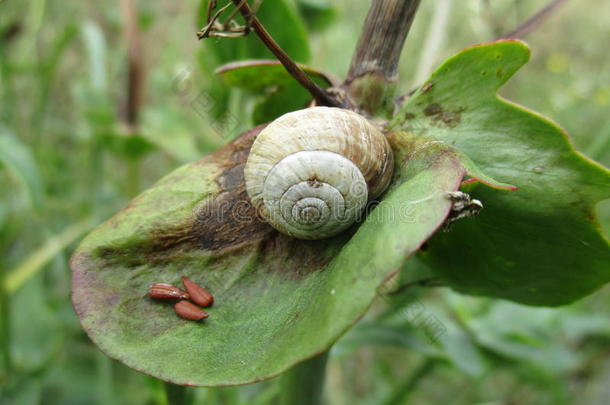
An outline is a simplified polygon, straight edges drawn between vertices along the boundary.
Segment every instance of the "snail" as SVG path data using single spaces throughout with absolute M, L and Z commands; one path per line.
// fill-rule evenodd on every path
M 385 135 L 364 117 L 354 112 L 338 108 L 322 107 L 312 107 L 285 114 L 273 121 L 259 133 L 252 146 L 244 170 L 246 190 L 251 202 L 263 218 L 277 230 L 293 237 L 303 239 L 320 239 L 336 235 L 353 224 L 363 212 L 369 200 L 376 198 L 385 190 L 391 179 L 393 167 L 393 156 L 391 148 Z

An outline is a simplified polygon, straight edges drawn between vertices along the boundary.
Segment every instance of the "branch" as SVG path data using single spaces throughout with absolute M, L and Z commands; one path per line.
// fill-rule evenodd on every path
M 409 400 L 414 391 L 415 391 L 422 380 L 434 371 L 439 364 L 439 360 L 431 356 L 423 359 L 417 368 L 414 369 L 407 379 L 403 383 L 398 385 L 395 389 L 385 401 L 381 402 L 383 405 L 394 404 L 405 404 L 410 402 Z
M 373 0 L 364 24 L 350 68 L 346 82 L 350 82 L 356 78 L 372 72 L 379 73 L 388 81 L 395 81 L 397 77 L 397 67 L 406 37 L 409 31 L 419 5 L 420 0 Z
M 137 127 L 139 119 L 139 114 L 143 98 L 144 78 L 144 66 L 140 32 L 138 27 L 135 0 L 120 0 L 121 10 L 126 28 L 126 37 L 128 45 L 128 67 L 127 90 L 127 98 L 122 109 L 122 117 L 131 132 L 135 131 Z
M 406 37 L 409 31 L 421 0 L 373 0 L 364 24 L 363 29 L 356 48 L 344 86 L 357 104 L 370 113 L 374 113 L 388 97 L 387 91 L 393 91 L 393 86 L 397 79 L 397 70 L 400 57 Z
M 496 38 L 497 39 L 512 39 L 521 38 L 533 31 L 542 25 L 563 3 L 567 2 L 567 0 L 552 0 L 550 3 L 519 26 L 513 30 L 503 35 Z
M 307 75 L 274 40 L 257 18 L 245 0 L 232 0 L 246 21 L 247 25 L 251 27 L 271 52 L 275 55 L 285 68 L 304 88 L 308 90 L 317 103 L 321 105 L 340 107 L 343 105 L 314 83 Z

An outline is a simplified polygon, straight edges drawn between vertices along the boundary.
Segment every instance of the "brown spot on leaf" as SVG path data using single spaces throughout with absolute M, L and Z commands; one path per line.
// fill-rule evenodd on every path
M 250 202 L 246 192 L 243 171 L 251 145 L 263 126 L 261 126 L 243 135 L 227 147 L 217 151 L 226 159 L 222 162 L 228 166 L 215 178 L 221 190 L 216 197 L 197 212 L 195 220 L 189 230 L 190 235 L 200 249 L 211 251 L 225 250 L 257 242 L 274 230 L 262 220 Z
M 196 220 L 190 230 L 196 241 L 199 248 L 211 251 L 225 250 L 256 242 L 274 230 L 268 224 L 262 221 L 257 212 L 250 202 L 244 189 L 223 192 L 210 203 L 201 209 L 197 214 Z
M 461 107 L 454 110 L 448 111 L 444 110 L 441 105 L 437 103 L 434 103 L 427 106 L 423 111 L 425 115 L 432 118 L 434 123 L 438 126 L 445 126 L 451 128 L 455 128 L 461 121 L 461 113 L 467 109 L 465 107 Z
M 245 188 L 243 169 L 251 146 L 256 136 L 264 128 L 264 124 L 247 132 L 229 144 L 194 164 L 215 164 L 221 169 L 215 179 L 221 191 L 208 203 L 197 211 L 192 219 L 185 223 L 180 223 L 170 227 L 165 225 L 155 234 L 150 242 L 133 249 L 105 249 L 98 254 L 108 260 L 116 259 L 133 266 L 150 262 L 159 263 L 166 262 L 179 257 L 189 250 L 198 249 L 214 252 L 229 250 L 256 242 L 272 231 L 271 227 L 261 220 L 248 198 Z M 140 254 L 133 250 L 140 250 Z
M 244 180 L 244 168 L 245 164 L 242 163 L 235 166 L 227 168 L 216 180 L 219 185 L 220 185 L 221 189 L 225 191 L 238 189 Z
M 433 89 L 434 85 L 434 83 L 432 82 L 427 82 L 422 86 L 421 91 L 422 95 L 423 94 L 428 92 Z
M 408 93 L 395 98 L 394 102 L 396 107 L 396 110 L 399 110 L 402 106 L 414 93 L 414 91 Z
M 431 116 L 439 114 L 443 111 L 441 106 L 437 103 L 435 103 L 428 105 L 424 110 L 424 114 L 427 116 Z

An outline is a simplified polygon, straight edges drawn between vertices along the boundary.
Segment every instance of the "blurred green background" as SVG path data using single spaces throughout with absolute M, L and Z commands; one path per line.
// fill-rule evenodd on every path
M 252 115 L 264 107 L 263 96 L 228 87 L 212 71 L 221 64 L 238 59 L 271 57 L 254 38 L 197 40 L 195 34 L 202 24 L 205 1 L 138 1 L 135 19 L 141 45 L 130 68 L 127 30 L 130 0 L 100 2 L 29 0 L 0 0 L 0 283 L 1 319 L 0 342 L 0 404 L 167 404 L 165 384 L 129 369 L 100 353 L 81 329 L 70 303 L 69 254 L 83 235 L 169 171 L 219 147 L 253 124 Z M 379 299 L 366 317 L 336 344 L 330 355 L 325 394 L 329 404 L 606 404 L 610 395 L 610 289 L 606 288 L 573 305 L 559 309 L 530 308 L 503 301 L 461 296 L 447 289 L 414 290 Z M 545 23 L 525 38 L 534 53 L 531 61 L 500 93 L 553 119 L 569 131 L 577 148 L 604 165 L 610 165 L 610 60 L 608 53 L 610 2 L 603 0 L 569 1 Z M 435 65 L 465 46 L 490 40 L 509 31 L 548 3 L 544 0 L 431 0 L 423 2 L 406 44 L 400 68 L 400 91 L 404 94 L 423 82 Z M 368 5 L 367 1 L 293 0 L 264 0 L 260 18 L 295 60 L 344 78 Z M 279 385 L 277 379 L 249 386 L 210 389 L 188 388 L 188 400 L 198 404 L 267 404 L 276 401 Z M 598 207 L 603 228 L 610 229 L 610 201 Z M 140 102 L 128 102 L 129 87 L 142 90 Z

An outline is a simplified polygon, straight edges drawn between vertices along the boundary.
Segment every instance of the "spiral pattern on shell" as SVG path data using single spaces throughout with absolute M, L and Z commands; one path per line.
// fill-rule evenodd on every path
M 376 197 L 384 191 L 390 180 L 393 167 L 393 158 L 390 146 L 385 136 L 365 118 L 354 112 L 337 108 L 313 107 L 282 115 L 260 132 L 251 149 L 244 171 L 247 192 L 251 201 L 263 218 L 280 231 L 296 238 L 309 239 L 319 239 L 335 235 L 352 225 L 365 208 L 368 201 Z

